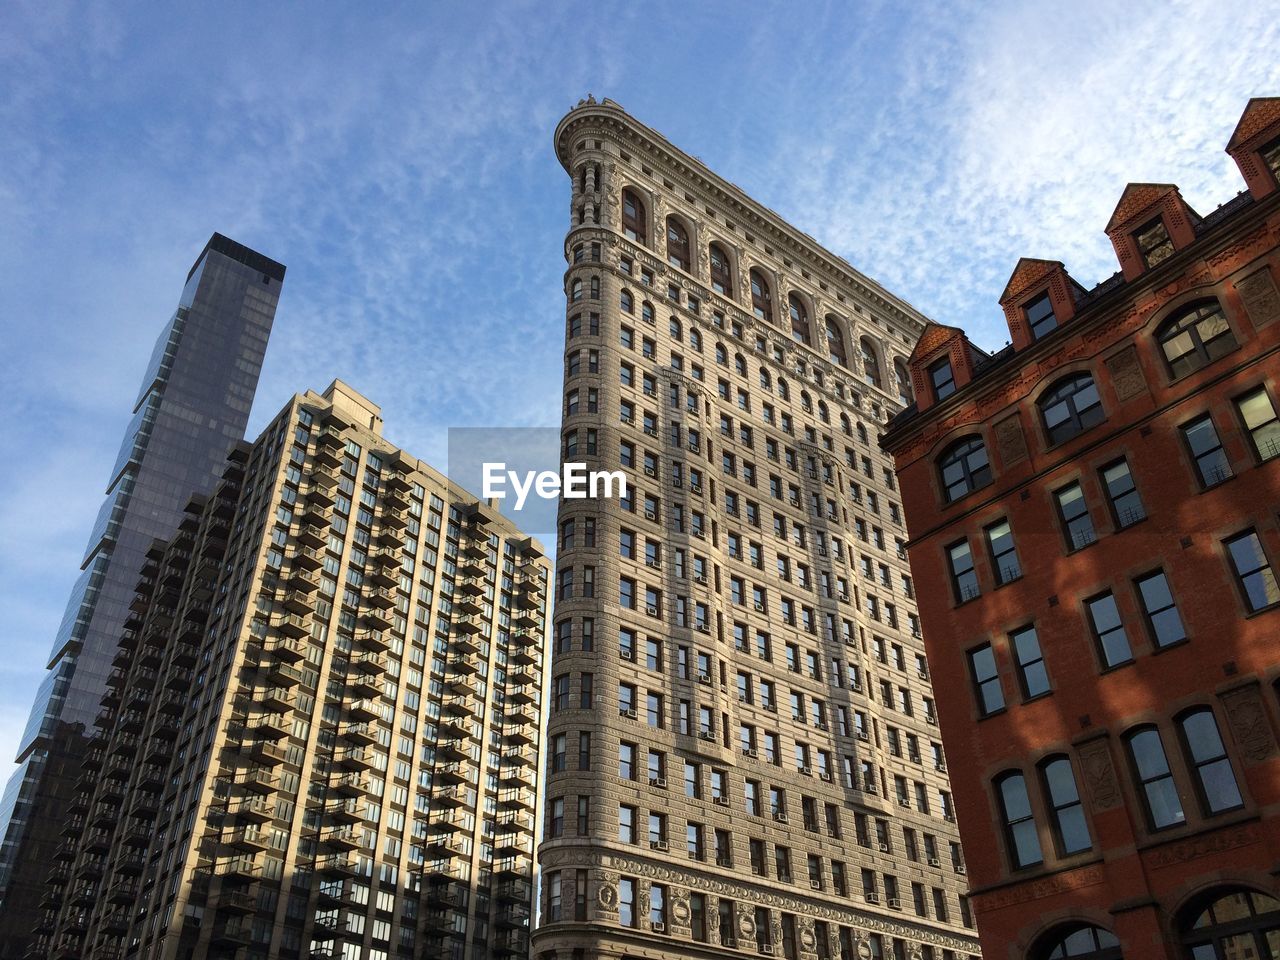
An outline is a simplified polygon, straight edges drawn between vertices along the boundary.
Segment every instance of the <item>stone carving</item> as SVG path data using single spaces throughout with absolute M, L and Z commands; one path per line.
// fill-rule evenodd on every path
M 981 901 L 984 909 L 998 909 L 1024 902 L 1056 895 L 1102 883 L 1105 878 L 1104 870 L 1100 863 L 1013 887 L 981 895 Z
M 1153 850 L 1145 857 L 1149 866 L 1157 868 L 1183 863 L 1187 861 L 1212 854 L 1219 853 L 1260 842 L 1261 834 L 1257 824 L 1248 824 L 1234 830 L 1216 832 L 1211 834 L 1194 837 Z
M 1107 742 L 1103 739 L 1096 739 L 1078 747 L 1078 754 L 1084 780 L 1093 810 L 1100 811 L 1111 809 L 1119 805 L 1122 800 Z
M 671 906 L 671 912 L 673 920 L 680 925 L 687 925 L 691 915 L 688 899 L 686 894 L 682 891 L 674 894 Z
M 1276 751 L 1276 745 L 1256 683 L 1250 684 L 1221 694 L 1232 736 L 1240 749 L 1240 760 L 1248 766 L 1271 757 Z
M 617 908 L 618 898 L 618 892 L 617 888 L 613 883 L 605 881 L 600 883 L 597 888 L 597 900 L 599 904 L 603 909 L 612 911 Z
M 1007 467 L 1018 463 L 1027 458 L 1027 447 L 1019 416 L 1016 413 L 996 423 L 994 428 L 997 450 L 1002 464 Z
M 1148 388 L 1135 346 L 1132 344 L 1106 359 L 1106 365 L 1111 375 L 1113 387 L 1119 400 L 1126 401 L 1147 392 Z
M 740 939 L 744 941 L 750 941 L 755 935 L 756 930 L 754 918 L 745 905 L 741 905 L 738 912 L 737 927 Z
M 1238 291 L 1255 328 L 1260 328 L 1280 318 L 1280 294 L 1269 269 L 1265 267 L 1239 281 L 1236 285 Z

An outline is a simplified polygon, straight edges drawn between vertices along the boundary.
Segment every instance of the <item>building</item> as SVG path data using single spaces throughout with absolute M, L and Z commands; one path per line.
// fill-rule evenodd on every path
M 538 960 L 731 956 L 947 958 L 976 954 L 944 758 L 938 737 L 891 465 L 875 445 L 882 423 L 904 404 L 907 357 L 925 322 L 917 312 L 608 101 L 586 100 L 560 121 L 556 151 L 573 184 L 568 235 L 563 458 L 631 477 L 625 500 L 563 500 L 559 520 L 540 915 L 532 952 Z
M 1280 957 L 1280 819 L 1277 583 L 1280 428 L 1277 424 L 1280 240 L 1280 98 L 1251 100 L 1227 147 L 1249 189 L 1202 217 L 1168 184 L 1129 184 L 1106 228 L 1120 263 L 1119 273 L 1087 291 L 1056 261 L 1021 259 L 1001 298 L 1012 345 L 986 354 L 953 327 L 929 325 L 909 362 L 917 403 L 893 420 L 882 441 L 897 463 L 930 668 L 955 682 L 935 687 L 984 952 L 987 959 Z
M 253 443 L 236 444 L 211 495 L 191 500 L 180 523 L 146 553 L 50 879 L 31 957 L 146 960 L 440 957 L 461 960 L 527 956 L 532 895 L 549 565 L 537 543 L 432 469 L 384 440 L 378 407 L 336 380 L 325 393 L 296 395 Z
M 106 495 L 87 544 L 82 567 L 50 651 L 50 669 L 37 694 L 20 747 L 18 763 L 0 805 L 0 956 L 22 956 L 37 915 L 45 877 L 66 818 L 66 807 L 103 693 L 142 562 L 153 538 L 171 535 L 192 492 L 208 492 L 224 467 L 227 445 L 243 438 L 286 267 L 217 233 L 213 235 L 189 272 L 178 307 L 160 333 L 142 381 L 118 457 L 106 481 Z

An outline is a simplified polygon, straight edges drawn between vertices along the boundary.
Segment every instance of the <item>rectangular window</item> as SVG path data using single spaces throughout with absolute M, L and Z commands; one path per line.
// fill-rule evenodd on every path
M 1208 413 L 1180 427 L 1183 437 L 1195 463 L 1198 479 L 1203 488 L 1209 488 L 1232 477 L 1233 473 L 1211 417 Z
M 1051 689 L 1037 635 L 1034 625 L 1029 625 L 1010 634 L 1010 639 L 1018 669 L 1019 677 L 1025 699 L 1029 699 L 1049 693 Z
M 992 648 L 989 643 L 970 651 L 968 655 L 972 677 L 975 687 L 980 712 L 982 716 L 989 716 L 1004 709 L 1005 705 L 1003 692 L 999 678 Z
M 1109 668 L 1130 662 L 1133 658 L 1130 646 L 1113 593 L 1109 591 L 1086 601 L 1086 605 L 1100 656 L 1104 665 Z
M 1186 639 L 1186 633 L 1164 571 L 1156 571 L 1135 581 L 1152 641 L 1157 648 L 1167 647 Z
M 962 603 L 977 597 L 980 593 L 978 581 L 969 544 L 967 539 L 947 547 L 954 596 L 957 602 Z
M 636 899 L 636 879 L 624 877 L 619 880 L 619 896 L 618 909 L 620 926 L 633 927 L 637 926 L 635 909 Z
M 1250 530 L 1225 541 L 1232 567 L 1244 601 L 1250 612 L 1256 612 L 1270 607 L 1280 601 L 1280 592 L 1274 572 L 1268 560 L 1256 531 Z
M 1122 459 L 1102 469 L 1101 476 L 1104 488 L 1107 494 L 1116 528 L 1122 529 L 1146 518 L 1145 509 L 1138 493 L 1126 460 Z
M 1022 573 L 1009 521 L 1005 519 L 987 527 L 985 531 L 991 558 L 994 578 L 999 586 L 1019 578 Z
M 949 359 L 944 358 L 931 365 L 928 369 L 936 400 L 941 401 L 955 392 L 956 388 L 952 367 Z
M 1056 319 L 1048 293 L 1046 292 L 1029 303 L 1024 309 L 1025 315 L 1033 340 L 1038 340 L 1057 327 Z
M 1253 451 L 1259 462 L 1265 462 L 1280 454 L 1280 423 L 1273 404 L 1265 388 L 1259 388 L 1235 400 L 1236 407 L 1249 435 Z
M 1154 266 L 1171 256 L 1174 251 L 1173 243 L 1161 218 L 1158 217 L 1134 232 L 1134 237 L 1145 264 L 1149 268 Z
M 1091 516 L 1080 483 L 1073 483 L 1056 491 L 1054 495 L 1069 550 L 1078 550 L 1094 542 L 1096 538 Z

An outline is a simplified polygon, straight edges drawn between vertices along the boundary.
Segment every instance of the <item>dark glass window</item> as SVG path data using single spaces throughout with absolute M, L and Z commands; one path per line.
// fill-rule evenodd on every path
M 1280 138 L 1278 138 L 1262 148 L 1260 152 L 1261 159 L 1275 180 L 1280 184 Z
M 690 270 L 691 257 L 688 233 L 680 223 L 673 217 L 667 217 L 667 255 L 669 264 L 687 272 Z
M 1211 709 L 1205 707 L 1188 712 L 1179 718 L 1179 726 L 1187 753 L 1189 765 L 1194 773 L 1199 796 L 1207 815 L 1212 815 L 1239 808 L 1244 804 L 1233 770 Z
M 1280 588 L 1256 531 L 1249 530 L 1225 542 L 1237 581 L 1246 604 L 1252 613 L 1267 608 L 1280 601 Z
M 1036 630 L 1033 624 L 1009 634 L 1024 696 L 1028 699 L 1048 693 L 1051 689 Z
M 849 362 L 842 332 L 834 319 L 828 318 L 825 325 L 829 356 L 832 362 L 847 367 Z
M 1141 789 L 1149 825 L 1156 830 L 1178 825 L 1186 821 L 1160 735 L 1154 727 L 1144 727 L 1126 736 L 1126 743 Z
M 1232 477 L 1233 473 L 1210 414 L 1205 414 L 1181 427 L 1184 439 L 1193 457 L 1201 486 L 1206 488 L 1211 487 Z
M 1145 265 L 1149 268 L 1154 266 L 1171 256 L 1174 251 L 1173 243 L 1162 219 L 1158 217 L 1134 232 L 1134 237 Z
M 773 323 L 772 305 L 770 289 L 767 281 L 757 269 L 751 269 L 749 275 L 753 311 L 757 317 L 769 323 Z
M 1002 710 L 1005 705 L 1003 692 L 998 675 L 993 651 L 989 643 L 970 651 L 968 655 L 971 671 L 981 715 L 987 716 Z
M 941 401 L 955 392 L 956 388 L 952 367 L 949 358 L 943 358 L 928 367 L 930 379 L 934 392 L 936 400 Z
M 719 293 L 729 296 L 733 295 L 730 271 L 728 260 L 722 249 L 715 243 L 709 245 L 709 254 L 711 281 L 712 288 Z
M 1164 571 L 1157 571 L 1135 580 L 1150 633 L 1156 647 L 1166 647 L 1186 639 L 1186 633 Z
M 644 205 L 632 190 L 624 190 L 622 195 L 623 231 L 624 235 L 636 242 L 643 244 L 647 243 L 646 219 Z
M 788 309 L 791 325 L 791 330 L 793 338 L 802 343 L 809 344 L 810 340 L 809 324 L 807 314 L 803 304 L 795 294 L 789 294 L 788 299 Z
M 1017 579 L 1022 575 L 1021 568 L 1009 522 L 1006 518 L 988 526 L 985 531 L 991 557 L 993 574 L 996 584 L 1001 585 Z
M 1096 539 L 1093 525 L 1087 502 L 1079 483 L 1073 483 L 1058 490 L 1054 494 L 1069 549 L 1076 550 L 1089 545 Z
M 1033 340 L 1038 340 L 1056 328 L 1057 323 L 1049 296 L 1046 292 L 1028 304 L 1024 310 Z
M 1235 960 L 1239 958 L 1255 958 L 1259 960 L 1273 960 L 1280 955 L 1280 902 L 1267 895 L 1247 890 L 1219 888 L 1197 902 L 1186 914 L 1179 925 L 1181 942 L 1191 960 Z
M 972 491 L 991 483 L 992 475 L 987 454 L 982 440 L 975 435 L 963 439 L 949 447 L 939 460 L 939 467 L 943 489 L 948 502 L 952 502 Z
M 1132 653 L 1126 632 L 1113 594 L 1109 591 L 1086 601 L 1086 605 L 1101 658 L 1105 666 L 1112 667 L 1132 661 Z
M 1273 404 L 1265 388 L 1260 387 L 1246 395 L 1236 398 L 1235 403 L 1242 421 L 1246 427 L 1255 456 L 1262 463 L 1280 454 L 1280 423 Z
M 1111 933 L 1101 928 L 1089 925 L 1077 926 L 1065 929 L 1059 928 L 1050 933 L 1044 943 L 1032 955 L 1035 960 L 1100 960 L 1123 960 L 1122 948 L 1118 939 Z
M 1023 775 L 1015 772 L 1003 775 L 997 782 L 1006 838 L 1013 869 L 1019 869 L 1037 865 L 1044 861 L 1036 825 Z
M 1123 529 L 1146 518 L 1145 509 L 1126 460 L 1122 459 L 1102 469 L 1101 476 L 1117 529 Z
M 1168 319 L 1158 329 L 1156 335 L 1172 377 L 1181 377 L 1214 361 L 1227 353 L 1237 345 L 1235 338 L 1218 302 L 1211 300 L 1194 304 Z
M 952 545 L 947 548 L 953 590 L 956 601 L 962 603 L 979 596 L 980 590 L 969 542 L 965 540 Z
M 1069 759 L 1064 756 L 1048 758 L 1041 766 L 1041 773 L 1052 822 L 1053 832 L 1060 856 L 1067 856 L 1089 849 L 1092 845 L 1087 823 Z
M 1060 381 L 1043 395 L 1038 402 L 1049 443 L 1054 446 L 1079 434 L 1103 421 L 1105 417 L 1096 385 L 1091 375 L 1086 372 Z

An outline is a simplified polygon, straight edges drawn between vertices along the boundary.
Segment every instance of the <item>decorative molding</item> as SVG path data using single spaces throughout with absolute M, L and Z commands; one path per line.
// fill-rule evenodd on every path
M 1015 886 L 987 893 L 973 894 L 974 900 L 981 904 L 978 911 L 1000 909 L 1029 901 L 1050 897 L 1104 883 L 1106 875 L 1103 865 L 1095 865 L 1019 884 Z
M 1098 738 L 1079 746 L 1077 751 L 1083 777 L 1093 810 L 1098 811 L 1110 810 L 1122 804 L 1122 799 L 1107 740 L 1103 738 Z
M 1270 269 L 1265 266 L 1235 283 L 1236 288 L 1255 328 L 1261 328 L 1280 318 L 1280 296 Z
M 1156 868 L 1185 864 L 1189 861 L 1202 857 L 1231 850 L 1261 842 L 1262 836 L 1258 824 L 1248 824 L 1233 830 L 1217 831 L 1211 834 L 1196 836 L 1151 850 L 1144 858 L 1148 866 Z
M 1105 362 L 1111 377 L 1113 389 L 1122 403 L 1148 392 L 1148 386 L 1137 353 L 1136 345 L 1131 344 L 1107 358 Z
M 995 423 L 994 432 L 997 451 L 1002 465 L 1007 468 L 1021 462 L 1027 458 L 1028 452 L 1019 414 L 1016 412 Z
M 1232 736 L 1240 749 L 1239 756 L 1243 764 L 1252 765 L 1272 757 L 1276 752 L 1276 744 L 1258 686 L 1257 681 L 1220 694 Z

